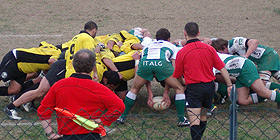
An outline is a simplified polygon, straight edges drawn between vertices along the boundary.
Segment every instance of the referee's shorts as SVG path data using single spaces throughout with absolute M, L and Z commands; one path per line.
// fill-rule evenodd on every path
M 188 108 L 200 108 L 202 107 L 207 108 L 211 108 L 212 102 L 213 97 L 215 93 L 215 85 L 213 81 L 212 82 L 204 83 L 199 83 L 191 84 L 187 85 L 187 87 L 185 91 L 186 99 L 187 104 L 186 104 Z

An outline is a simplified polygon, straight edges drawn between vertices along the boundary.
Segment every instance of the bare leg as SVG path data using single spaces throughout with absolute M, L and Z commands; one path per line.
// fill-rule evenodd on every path
M 39 97 L 41 97 L 45 95 L 48 91 L 50 88 L 50 86 L 48 80 L 44 77 L 40 83 L 39 87 L 35 90 L 31 90 L 25 93 L 16 100 L 13 103 L 15 107 L 19 107 L 19 106 L 29 102 Z
M 11 80 L 10 83 L 9 87 L 8 88 L 8 93 L 9 95 L 13 95 L 19 93 L 21 89 L 21 85 L 17 82 L 15 80 Z
M 238 103 L 241 105 L 248 105 L 253 103 L 253 101 L 249 94 L 249 88 L 245 87 L 240 87 L 242 88 L 237 88 L 238 96 Z

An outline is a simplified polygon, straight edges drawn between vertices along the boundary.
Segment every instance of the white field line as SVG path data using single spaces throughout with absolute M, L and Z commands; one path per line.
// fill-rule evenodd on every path
M 3 123 L 0 123 L 0 126 L 32 126 L 41 125 L 41 123 L 39 122 L 33 122 L 35 123 L 27 122 L 20 122 L 14 123 L 16 122 L 5 123 L 1 122 Z M 52 125 L 57 125 L 57 123 L 52 123 Z
M 0 35 L 1 38 L 10 37 L 60 37 L 63 35 L 55 35 L 41 34 L 32 34 L 34 35 L 30 34 L 32 35 Z

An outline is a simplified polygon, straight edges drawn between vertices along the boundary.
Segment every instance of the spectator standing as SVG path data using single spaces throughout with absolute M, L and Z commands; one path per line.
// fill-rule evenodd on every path
M 110 126 L 112 122 L 113 122 L 121 115 L 124 110 L 124 106 L 123 101 L 108 88 L 92 80 L 90 75 L 93 70 L 95 66 L 95 54 L 91 51 L 87 49 L 82 49 L 76 53 L 73 57 L 73 66 L 76 72 L 68 78 L 59 81 L 51 87 L 49 91 L 41 103 L 38 109 L 38 115 L 40 119 L 48 139 L 53 139 L 58 138 L 62 136 L 63 139 L 100 139 L 99 131 L 95 130 L 91 131 L 84 128 L 77 124 L 69 118 L 65 117 L 62 113 L 57 113 L 58 133 L 59 135 L 53 133 L 51 125 L 51 116 L 55 107 L 65 109 L 73 113 L 86 118 L 94 121 L 97 123 L 106 125 Z

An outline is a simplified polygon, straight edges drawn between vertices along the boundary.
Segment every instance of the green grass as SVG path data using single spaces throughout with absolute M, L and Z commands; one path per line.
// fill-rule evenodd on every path
M 191 139 L 189 127 L 185 127 L 183 128 L 177 127 L 177 117 L 173 100 L 171 106 L 168 110 L 160 111 L 155 111 L 149 108 L 146 104 L 147 98 L 145 94 L 145 90 L 142 90 L 140 95 L 130 113 L 124 125 L 120 125 L 112 124 L 111 128 L 117 130 L 102 139 L 113 140 L 120 139 L 118 140 L 143 139 L 156 139 L 171 140 L 176 139 L 180 140 Z M 276 103 L 268 101 L 268 102 L 252 105 L 245 107 L 240 106 L 238 112 L 238 139 L 280 139 L 280 121 L 279 110 L 273 109 Z M 18 111 L 19 115 L 24 118 L 20 122 L 9 120 L 1 110 L 0 112 L 0 123 L 16 123 L 19 125 L 11 126 L 0 126 L 0 139 L 45 139 L 43 128 L 39 125 L 20 125 L 20 123 L 32 123 L 39 122 L 35 109 L 30 112 L 26 112 Z M 208 124 L 203 137 L 205 139 L 229 139 L 230 134 L 229 129 L 230 120 L 228 107 L 229 109 L 230 101 L 223 105 L 218 105 L 218 110 L 214 114 L 214 115 L 208 118 Z M 2 97 L 0 99 L 2 103 L 0 107 L 3 107 L 8 104 L 7 99 Z M 173 99 L 173 94 L 170 94 L 172 101 Z M 55 129 L 58 126 L 52 125 Z

